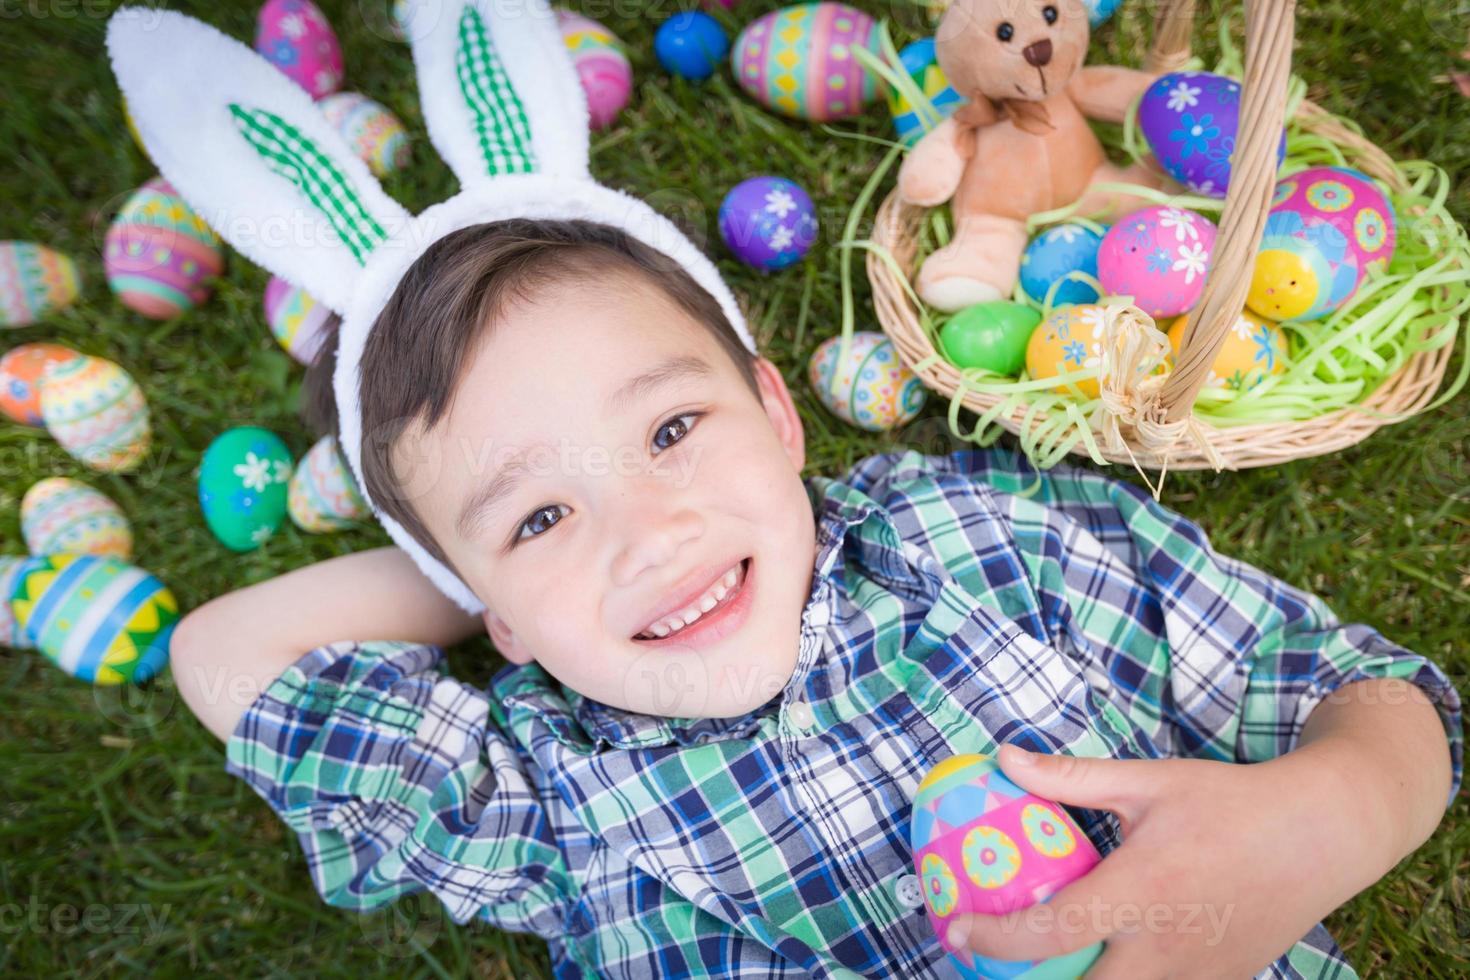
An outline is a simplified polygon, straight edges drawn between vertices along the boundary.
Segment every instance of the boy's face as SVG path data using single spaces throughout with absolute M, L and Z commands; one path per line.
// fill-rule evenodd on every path
M 534 660 L 563 684 L 587 697 L 627 710 L 672 717 L 734 717 L 765 703 L 782 689 L 795 666 L 801 613 L 809 594 L 815 554 L 814 516 L 799 474 L 805 458 L 802 427 L 782 377 L 767 359 L 757 361 L 758 400 L 715 337 L 654 286 L 626 274 L 613 282 L 581 279 L 545 287 L 531 301 L 510 303 L 470 359 L 447 413 L 431 431 L 412 430 L 397 441 L 395 462 L 410 502 L 467 584 L 486 605 L 485 624 L 502 655 L 516 664 Z

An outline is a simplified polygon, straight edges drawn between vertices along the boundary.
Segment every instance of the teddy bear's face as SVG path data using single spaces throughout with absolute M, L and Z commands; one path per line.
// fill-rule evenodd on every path
M 952 0 L 936 32 L 936 59 L 953 88 L 970 99 L 980 94 L 995 100 L 1016 99 L 1039 101 L 1062 91 L 1083 62 L 1089 38 L 1088 16 L 1082 0 Z

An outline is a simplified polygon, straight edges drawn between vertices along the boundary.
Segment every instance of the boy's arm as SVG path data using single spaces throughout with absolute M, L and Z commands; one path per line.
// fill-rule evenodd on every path
M 171 671 L 182 697 L 203 724 L 221 740 L 227 740 L 247 707 L 289 666 L 310 650 L 342 639 L 409 640 L 446 647 L 483 629 L 480 617 L 465 613 L 427 580 L 404 552 L 395 547 L 385 547 L 322 561 L 219 597 L 190 612 L 176 627 L 170 642 Z
M 998 754 L 1005 773 L 1020 786 L 1043 797 L 1117 813 L 1126 839 L 1099 866 L 1043 903 L 1006 917 L 974 916 L 962 920 L 968 929 L 950 942 L 1002 960 L 1022 960 L 1064 955 L 1102 940 L 1107 947 L 1086 980 L 1174 975 L 1253 976 L 1309 932 L 1318 921 L 1383 875 L 1431 834 L 1443 812 L 1452 777 L 1440 716 L 1421 688 L 1401 679 L 1359 680 L 1342 688 L 1315 708 L 1296 749 L 1268 762 L 1246 765 L 1200 760 L 1121 760 L 1035 755 L 1005 745 Z

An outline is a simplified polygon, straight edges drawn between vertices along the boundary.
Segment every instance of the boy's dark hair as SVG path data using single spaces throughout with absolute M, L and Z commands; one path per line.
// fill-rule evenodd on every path
M 736 365 L 752 391 L 759 396 L 751 355 L 716 301 L 677 261 L 626 233 L 606 224 L 580 220 L 511 219 L 470 226 L 435 241 L 410 267 L 372 327 L 359 364 L 363 475 L 366 493 L 440 563 L 453 567 L 399 489 L 392 461 L 392 448 L 406 427 L 421 421 L 426 430 L 437 423 L 447 409 L 471 352 L 509 300 L 528 300 L 542 287 L 576 274 L 601 279 L 614 272 L 635 276 L 656 287 L 714 336 Z M 303 414 L 316 432 L 339 434 L 332 378 L 336 363 L 336 319 L 306 376 Z

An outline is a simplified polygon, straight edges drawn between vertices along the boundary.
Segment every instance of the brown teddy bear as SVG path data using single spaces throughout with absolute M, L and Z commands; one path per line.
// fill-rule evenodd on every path
M 1128 107 L 1157 76 L 1116 66 L 1082 67 L 1090 36 L 1087 13 L 1080 0 L 952 0 L 936 31 L 936 60 L 955 90 L 970 101 L 922 138 L 903 162 L 897 185 L 901 198 L 913 204 L 933 207 L 953 198 L 954 231 L 950 243 L 929 256 L 919 272 L 916 289 L 929 306 L 948 311 L 1011 296 L 1027 239 L 1024 221 L 1032 214 L 1082 201 L 1078 215 L 1118 214 L 1143 205 L 1137 199 L 1090 189 L 1097 182 L 1122 181 L 1158 188 L 1165 178 L 1141 165 L 1119 168 L 1110 163 L 1086 119 L 1122 122 Z

